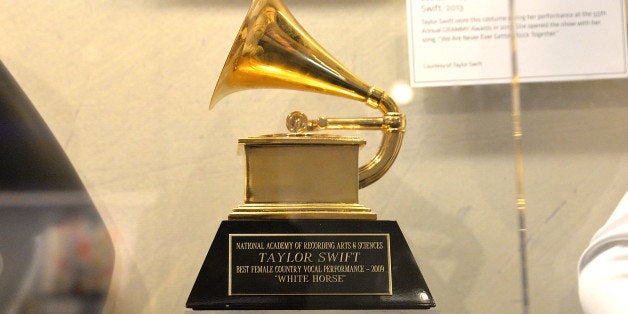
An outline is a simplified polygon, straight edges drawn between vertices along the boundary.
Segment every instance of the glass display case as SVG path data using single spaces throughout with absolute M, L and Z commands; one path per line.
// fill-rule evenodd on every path
M 371 109 L 346 99 L 318 94 L 273 89 L 247 90 L 232 94 L 208 111 L 213 88 L 251 1 L 192 0 L 98 1 L 62 1 L 0 2 L 0 59 L 26 94 L 77 173 L 90 199 L 88 214 L 55 216 L 36 226 L 29 217 L 10 218 L 16 206 L 7 197 L 13 188 L 8 184 L 0 189 L 0 281 L 11 279 L 13 293 L 0 301 L 14 310 L 45 307 L 79 312 L 91 306 L 79 302 L 92 302 L 109 313 L 146 312 L 186 312 L 185 303 L 219 224 L 242 202 L 245 192 L 244 155 L 237 139 L 258 135 L 285 132 L 285 116 L 296 109 L 317 116 L 352 117 L 373 115 Z M 359 77 L 390 92 L 407 119 L 404 143 L 395 162 L 382 179 L 359 191 L 360 203 L 372 209 L 379 219 L 397 221 L 436 302 L 435 313 L 506 313 L 523 311 L 520 228 L 517 206 L 516 150 L 513 144 L 511 84 L 507 82 L 421 87 L 411 87 L 407 1 L 402 0 L 322 1 L 284 0 L 296 18 L 315 40 Z M 628 105 L 628 79 L 581 78 L 572 81 L 530 82 L 520 84 L 523 168 L 526 206 L 528 307 L 530 313 L 580 313 L 577 262 L 596 230 L 604 224 L 628 187 Z M 376 153 L 381 133 L 352 130 L 338 134 L 364 138 L 367 144 L 360 150 L 360 165 Z M 20 272 L 7 272 L 8 265 L 18 260 L 23 262 Z M 8 250 L 19 241 L 26 243 L 19 254 Z M 61 260 L 70 260 L 71 268 L 63 268 Z M 84 253 L 91 248 L 96 256 Z

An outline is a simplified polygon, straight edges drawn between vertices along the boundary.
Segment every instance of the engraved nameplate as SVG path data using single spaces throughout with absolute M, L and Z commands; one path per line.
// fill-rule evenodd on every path
M 392 283 L 390 249 L 390 234 L 230 234 L 229 239 L 229 276 L 228 295 L 392 295 Z

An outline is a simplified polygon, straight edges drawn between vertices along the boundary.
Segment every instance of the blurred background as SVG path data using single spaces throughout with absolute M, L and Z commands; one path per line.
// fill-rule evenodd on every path
M 27 309 L 34 301 L 49 309 L 87 309 L 74 303 L 98 294 L 106 312 L 186 313 L 185 302 L 219 224 L 234 207 L 244 202 L 243 158 L 236 139 L 284 131 L 284 116 L 297 109 L 311 116 L 350 117 L 377 114 L 358 102 L 321 95 L 281 90 L 252 90 L 233 94 L 208 111 L 212 91 L 250 0 L 130 0 L 1 1 L 0 5 L 0 59 L 23 89 L 71 162 L 89 194 L 88 208 L 75 215 L 51 215 L 54 222 L 35 225 L 30 217 L 10 218 L 8 200 L 0 208 L 0 281 L 13 282 L 19 286 L 7 300 Z M 390 91 L 396 88 L 412 92 L 401 110 L 407 115 L 407 133 L 400 155 L 391 169 L 380 181 L 360 191 L 360 202 L 377 212 L 380 220 L 398 220 L 437 303 L 434 313 L 520 312 L 522 305 L 509 85 L 491 85 L 410 89 L 404 86 L 409 80 L 405 0 L 284 0 L 295 17 L 322 46 L 365 81 Z M 528 215 L 531 313 L 580 313 L 577 292 L 577 261 L 595 231 L 604 223 L 628 187 L 628 106 L 628 79 L 526 84 L 522 86 L 524 162 Z M 348 132 L 368 140 L 360 159 L 369 160 L 380 142 L 378 132 Z M 9 272 L 7 261 L 17 259 L 43 266 L 36 271 Z M 88 269 L 107 274 L 107 263 L 113 265 L 110 280 L 80 270 Z M 7 247 L 24 239 L 23 251 Z M 86 251 L 101 252 L 99 256 L 85 255 Z M 67 267 L 57 260 L 73 260 Z

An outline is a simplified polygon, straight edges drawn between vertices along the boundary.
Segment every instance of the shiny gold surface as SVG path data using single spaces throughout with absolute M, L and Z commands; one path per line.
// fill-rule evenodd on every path
M 229 219 L 358 219 L 375 220 L 378 216 L 368 208 L 358 204 L 329 203 L 289 204 L 263 204 L 245 204 L 238 207 L 229 215 Z
M 359 168 L 359 188 L 365 187 L 377 180 L 390 168 L 400 149 L 405 129 L 405 119 L 392 99 L 380 89 L 367 85 L 349 71 L 319 45 L 299 24 L 285 6 L 281 0 L 254 0 L 236 38 L 220 76 L 210 103 L 210 108 L 228 94 L 249 88 L 277 88 L 301 90 L 315 92 L 348 98 L 363 102 L 372 108 L 379 109 L 384 117 L 360 119 L 319 119 L 316 127 L 298 126 L 293 123 L 304 120 L 298 120 L 292 123 L 296 128 L 289 131 L 296 132 L 317 131 L 327 129 L 380 129 L 384 132 L 379 149 L 371 160 Z
M 378 117 L 352 118 L 321 118 L 310 121 L 304 113 L 294 112 L 287 117 L 286 124 L 290 134 L 265 136 L 239 140 L 245 146 L 246 160 L 246 181 L 245 204 L 235 209 L 229 219 L 259 218 L 266 219 L 375 219 L 376 215 L 358 203 L 358 189 L 367 186 L 380 178 L 391 166 L 399 152 L 405 130 L 405 118 L 393 100 L 382 90 L 364 83 L 321 47 L 299 24 L 280 0 L 254 0 L 237 35 L 219 78 L 210 103 L 210 108 L 228 94 L 246 89 L 257 88 L 278 88 L 308 91 L 354 99 L 380 111 L 382 115 Z M 357 129 L 380 130 L 384 133 L 379 148 L 374 157 L 363 166 L 358 167 L 358 148 L 365 143 L 359 139 L 307 133 L 322 130 L 352 130 Z
M 312 145 L 316 144 L 325 145 L 355 145 L 362 146 L 367 142 L 360 138 L 325 134 L 303 133 L 286 133 L 284 134 L 273 134 L 244 138 L 238 140 L 238 143 L 245 144 L 303 144 Z
M 318 144 L 316 139 L 304 138 L 299 138 L 301 143 L 294 143 L 295 139 L 289 138 L 284 141 L 245 143 L 246 165 L 246 185 L 245 202 L 253 203 L 357 203 L 358 197 L 358 143 L 348 143 Z
M 283 88 L 305 90 L 346 97 L 361 101 L 366 101 L 370 88 L 346 69 L 307 34 L 280 0 L 254 0 L 232 47 L 218 82 L 211 101 L 211 108 L 226 95 L 243 89 L 256 88 Z
M 240 139 L 239 143 L 244 144 L 246 159 L 246 175 L 245 204 L 238 207 L 229 215 L 229 219 L 376 219 L 376 214 L 358 203 L 358 150 L 365 142 L 359 138 L 303 133 L 295 134 L 279 134 Z

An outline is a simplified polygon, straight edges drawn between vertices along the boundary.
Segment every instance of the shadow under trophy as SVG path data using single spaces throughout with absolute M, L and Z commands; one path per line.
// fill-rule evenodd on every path
M 285 122 L 290 133 L 254 137 L 238 140 L 244 146 L 246 158 L 246 180 L 245 203 L 234 209 L 226 221 L 221 223 L 187 301 L 186 306 L 195 310 L 289 309 L 427 309 L 436 305 L 397 223 L 393 221 L 377 221 L 374 211 L 358 203 L 358 190 L 376 181 L 390 168 L 400 149 L 405 128 L 405 118 L 393 100 L 380 89 L 367 85 L 346 69 L 305 32 L 280 0 L 254 0 L 229 54 L 212 97 L 210 108 L 229 93 L 251 88 L 279 88 L 309 91 L 344 97 L 360 101 L 381 112 L 381 116 L 364 118 L 321 118 L 311 121 L 301 112 L 292 112 Z M 358 138 L 318 134 L 312 131 L 336 129 L 370 129 L 383 131 L 381 144 L 375 156 L 363 166 L 358 167 L 358 148 L 366 142 Z

